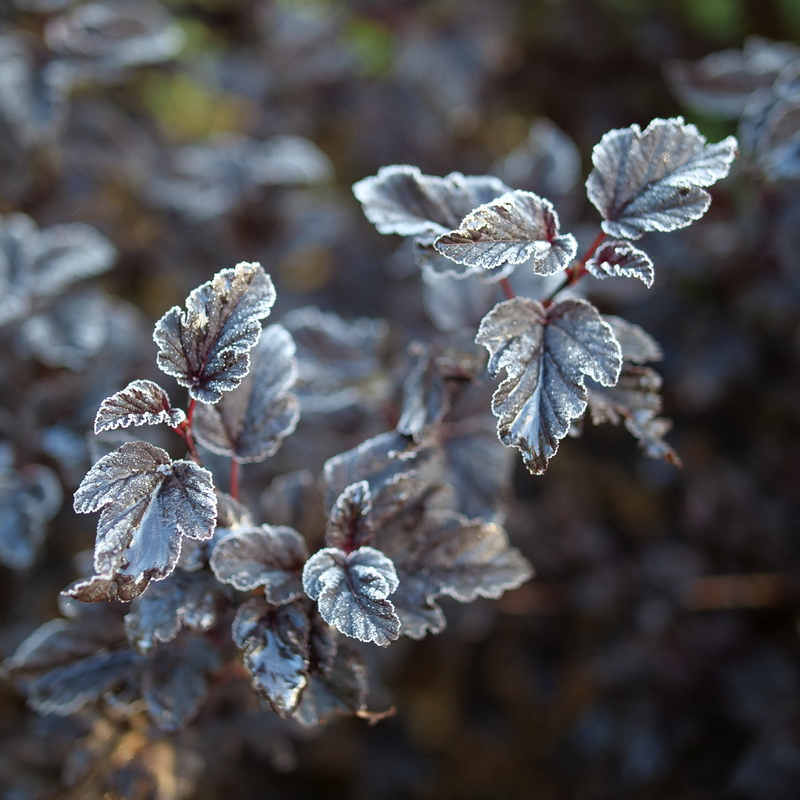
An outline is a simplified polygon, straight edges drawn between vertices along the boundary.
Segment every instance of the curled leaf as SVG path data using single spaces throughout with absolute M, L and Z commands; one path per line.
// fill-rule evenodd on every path
M 609 236 L 636 239 L 649 231 L 670 231 L 684 227 L 703 216 L 710 204 L 711 198 L 704 188 L 712 185 L 726 176 L 737 153 L 736 138 L 729 137 L 720 143 L 709 145 L 694 125 L 687 124 L 679 117 L 671 119 L 656 119 L 643 131 L 636 125 L 606 133 L 592 151 L 594 168 L 586 183 L 588 197 L 604 218 L 602 228 Z
M 334 548 L 325 548 L 312 555 L 303 569 L 303 586 L 308 596 L 317 601 L 320 614 L 324 620 L 346 635 L 363 641 L 385 646 L 399 637 L 400 622 L 388 597 L 398 588 L 398 581 L 394 565 L 385 555 L 371 547 L 362 547 L 350 553 Z
M 167 392 L 157 384 L 148 380 L 135 380 L 124 389 L 105 399 L 102 403 L 95 418 L 94 427 L 95 434 L 119 428 L 126 428 L 130 426 L 153 425 L 165 423 L 174 428 L 179 426 L 185 419 L 185 413 L 179 409 L 172 409 Z
M 611 240 L 603 243 L 586 263 L 586 268 L 595 278 L 602 279 L 613 276 L 634 277 L 642 281 L 649 289 L 652 285 L 654 278 L 654 266 L 648 255 L 643 251 L 633 246 L 630 241 L 622 240 Z
M 181 385 L 187 387 L 192 398 L 205 403 L 217 403 L 225 392 L 236 388 L 247 374 L 250 366 L 249 351 L 257 344 L 261 331 L 261 319 L 268 316 L 275 299 L 275 292 L 271 280 L 260 264 L 243 262 L 234 268 L 221 271 L 211 280 L 191 292 L 186 302 L 186 312 L 175 306 L 163 316 L 156 325 L 153 337 L 159 348 L 156 362 L 162 371 L 175 377 Z
M 369 543 L 372 537 L 371 513 L 372 507 L 372 499 L 368 481 L 361 481 L 347 487 L 344 492 L 340 495 L 331 511 L 326 530 L 325 540 L 328 547 L 343 549 L 349 551 Z
M 493 396 L 492 411 L 498 419 L 498 435 L 504 444 L 518 447 L 529 470 L 534 474 L 541 474 L 556 451 L 560 440 L 567 434 L 571 421 L 580 417 L 586 409 L 587 399 L 584 376 L 589 376 L 605 386 L 613 386 L 619 377 L 621 362 L 620 348 L 608 323 L 604 322 L 595 308 L 585 301 L 565 300 L 546 309 L 539 302 L 519 297 L 499 304 L 484 318 L 475 341 L 485 346 L 490 353 L 489 372 L 494 377 L 504 368 L 507 375 Z

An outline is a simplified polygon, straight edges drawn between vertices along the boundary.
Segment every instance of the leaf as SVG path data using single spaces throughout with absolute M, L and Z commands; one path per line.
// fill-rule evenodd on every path
M 625 240 L 611 240 L 603 243 L 586 263 L 586 268 L 595 278 L 602 279 L 613 276 L 634 277 L 642 281 L 649 289 L 652 285 L 654 278 L 654 266 L 648 255 Z
M 365 178 L 353 185 L 353 192 L 362 205 L 366 216 L 382 234 L 398 234 L 402 236 L 419 236 L 428 233 L 440 234 L 457 227 L 464 216 L 477 207 L 510 190 L 500 180 L 491 176 L 467 176 L 454 172 L 443 178 L 423 175 L 417 167 L 404 165 L 382 167 L 376 176 Z
M 647 367 L 624 364 L 617 386 L 605 388 L 591 381 L 588 384 L 588 402 L 593 424 L 597 425 L 607 422 L 617 425 L 621 418 L 626 418 L 636 410 L 647 409 L 657 413 L 661 410 L 662 402 L 659 393 L 662 382 L 661 377 L 653 370 Z
M 365 710 L 368 685 L 366 667 L 363 657 L 350 646 L 340 645 L 330 668 L 325 672 L 312 673 L 309 677 L 308 684 L 302 695 L 300 703 L 292 717 L 305 726 L 316 726 L 325 724 L 336 715 L 353 715 Z
M 167 392 L 157 384 L 148 380 L 137 380 L 132 382 L 124 389 L 105 399 L 100 406 L 94 422 L 94 433 L 98 435 L 102 432 L 131 426 L 152 425 L 165 423 L 176 429 L 187 418 L 181 409 L 172 409 Z
M 444 510 L 431 510 L 420 524 L 401 525 L 382 531 L 376 538 L 376 544 L 395 562 L 400 587 L 394 595 L 395 608 L 402 625 L 401 632 L 412 638 L 422 638 L 428 629 L 435 634 L 445 628 L 445 618 L 434 599 L 444 594 L 464 603 L 473 602 L 478 596 L 497 598 L 505 591 L 517 587 L 532 577 L 533 569 L 519 551 L 510 546 L 505 530 L 499 525 L 478 519 L 471 520 L 459 514 Z
M 623 361 L 641 364 L 662 360 L 663 354 L 659 345 L 650 335 L 639 326 L 613 315 L 604 315 L 602 319 L 610 325 L 616 338 L 620 345 Z
M 483 280 L 480 274 L 471 274 L 460 279 L 446 275 L 440 275 L 423 268 L 422 274 L 423 284 L 423 303 L 427 314 L 436 327 L 443 331 L 454 331 L 467 328 L 473 330 L 478 327 L 480 321 L 496 303 L 497 287 Z
M 169 577 L 162 581 L 154 583 L 143 596 L 133 601 L 131 609 L 125 618 L 125 629 L 132 646 L 139 652 L 146 653 L 153 649 L 158 642 L 168 642 L 173 640 L 184 626 L 195 631 L 206 631 L 214 627 L 227 604 L 226 590 L 205 570 L 191 573 L 177 568 Z
M 530 192 L 513 191 L 476 209 L 466 216 L 457 228 L 437 238 L 433 246 L 439 253 L 460 264 L 475 268 L 492 269 L 508 264 L 519 264 L 532 259 L 534 274 L 549 275 L 566 269 L 575 257 L 577 250 L 577 243 L 571 234 L 559 236 L 559 219 L 551 203 Z
M 445 382 L 438 365 L 429 348 L 422 343 L 414 342 L 409 348 L 410 354 L 417 357 L 417 362 L 410 372 L 404 384 L 400 418 L 396 426 L 397 431 L 408 436 L 413 436 L 416 440 L 426 427 L 440 422 L 448 411 L 450 402 Z
M 254 598 L 245 602 L 239 609 L 233 623 L 232 632 L 234 640 L 240 648 L 245 650 L 244 661 L 245 666 L 251 674 L 253 687 L 260 696 L 267 700 L 271 707 L 280 717 L 285 718 L 293 712 L 308 681 L 308 661 L 310 626 L 309 619 L 302 605 L 296 602 L 277 608 L 270 608 L 262 598 Z
M 664 460 L 679 467 L 683 464 L 677 453 L 663 440 L 663 436 L 672 428 L 672 421 L 664 418 L 656 417 L 652 410 L 644 409 L 638 409 L 625 419 L 625 424 L 630 433 L 640 440 L 641 445 L 649 457 Z
M 303 571 L 303 586 L 308 596 L 317 601 L 320 614 L 324 620 L 346 635 L 363 641 L 385 646 L 399 637 L 400 622 L 388 597 L 398 588 L 398 581 L 394 566 L 386 556 L 371 547 L 361 547 L 349 553 L 335 548 L 324 548 L 313 555 L 307 562 Z
M 142 697 L 146 701 L 149 713 L 154 722 L 164 731 L 177 731 L 183 729 L 197 714 L 208 691 L 208 677 L 219 669 L 220 663 L 219 655 L 205 638 L 194 636 L 184 636 L 176 640 L 160 646 L 145 660 L 142 670 L 141 685 Z
M 101 511 L 94 556 L 94 564 L 99 580 L 113 580 L 118 577 L 138 583 L 165 578 L 175 567 L 180 551 L 181 536 L 202 540 L 212 537 L 216 522 L 217 504 L 210 472 L 193 463 L 181 460 L 172 462 L 165 451 L 144 442 L 133 442 L 124 445 L 98 461 L 86 476 L 75 494 L 74 509 L 78 513 Z
M 283 323 L 294 339 L 299 370 L 299 377 L 294 389 L 300 400 L 303 413 L 330 413 L 356 405 L 371 409 L 379 404 L 388 393 L 388 382 L 382 375 L 381 354 L 389 332 L 386 321 L 360 318 L 349 323 L 332 312 L 325 313 L 314 307 L 295 309 L 284 317 Z
M 233 586 L 241 591 L 247 591 L 263 586 L 267 601 L 277 605 L 285 604 L 301 596 L 303 592 L 301 577 L 303 566 L 309 555 L 303 538 L 291 527 L 262 525 L 258 528 L 243 528 L 230 533 L 218 543 L 211 558 L 210 565 L 218 580 Z
M 299 399 L 288 391 L 296 381 L 298 372 L 294 343 L 289 333 L 279 325 L 271 325 L 264 330 L 258 343 L 251 352 L 251 371 L 234 391 L 225 395 L 216 406 L 200 405 L 195 411 L 193 433 L 202 445 L 218 455 L 228 456 L 241 463 L 260 462 L 277 452 L 283 439 L 294 431 L 300 416 Z
M 204 403 L 214 403 L 220 400 L 222 393 L 236 388 L 247 374 L 250 366 L 249 352 L 256 344 L 261 334 L 260 320 L 268 315 L 275 300 L 275 292 L 271 280 L 260 264 L 242 262 L 233 269 L 222 270 L 210 281 L 192 291 L 187 299 L 185 312 L 175 306 L 163 316 L 156 325 L 153 337 L 159 348 L 157 362 L 161 370 L 177 379 L 179 384 L 188 388 L 191 397 Z
M 737 142 L 731 137 L 710 146 L 694 125 L 687 124 L 679 117 L 672 119 L 654 119 L 643 133 L 638 125 L 611 131 L 604 135 L 593 151 L 594 168 L 586 183 L 588 197 L 604 218 L 602 228 L 609 236 L 636 239 L 649 231 L 670 231 L 684 227 L 703 216 L 710 204 L 711 197 L 704 189 L 726 176 L 737 153 Z
M 565 300 L 546 309 L 539 302 L 519 297 L 499 304 L 482 322 L 475 341 L 485 346 L 490 353 L 489 372 L 494 378 L 502 368 L 508 373 L 493 396 L 492 409 L 498 420 L 498 435 L 504 444 L 518 447 L 529 470 L 534 474 L 542 474 L 558 447 L 558 443 L 568 432 L 571 421 L 580 417 L 586 409 L 587 399 L 584 376 L 589 376 L 605 386 L 615 385 L 621 370 L 621 352 L 610 326 L 602 320 L 596 309 L 584 300 Z
M 326 529 L 325 540 L 328 547 L 341 549 L 348 552 L 368 544 L 372 538 L 372 526 L 371 521 L 372 499 L 368 482 L 363 480 L 347 487 L 337 500 L 331 511 Z

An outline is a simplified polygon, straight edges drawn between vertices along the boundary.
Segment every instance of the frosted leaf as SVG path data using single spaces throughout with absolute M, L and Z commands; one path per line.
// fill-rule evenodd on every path
M 302 595 L 303 590 L 301 578 L 303 567 L 308 557 L 308 552 L 303 538 L 293 529 L 288 527 L 263 525 L 257 528 L 245 528 L 232 532 L 218 543 L 211 558 L 210 565 L 218 580 L 232 585 L 243 592 L 264 586 L 264 594 L 268 602 L 278 605 L 287 603 Z
M 696 62 L 676 60 L 667 62 L 665 71 L 670 87 L 682 102 L 704 114 L 733 119 L 738 118 L 745 110 L 749 99 L 758 89 L 769 89 L 784 68 L 800 59 L 800 48 L 789 42 L 776 43 L 758 36 L 748 36 L 742 50 L 731 49 L 714 53 Z
M 466 328 L 474 330 L 488 311 L 494 306 L 498 292 L 497 287 L 482 280 L 480 274 L 472 274 L 462 279 L 438 274 L 423 268 L 423 303 L 427 314 L 437 328 L 443 331 L 453 331 Z
M 611 240 L 603 243 L 586 263 L 586 268 L 595 278 L 602 279 L 613 276 L 634 277 L 642 281 L 649 289 L 652 285 L 654 278 L 654 266 L 648 255 L 643 251 L 633 246 L 631 242 L 626 240 Z
M 208 677 L 219 669 L 220 662 L 218 653 L 204 637 L 184 636 L 176 640 L 160 646 L 144 661 L 141 679 L 141 691 L 151 717 L 158 727 L 165 731 L 177 731 L 183 729 L 197 714 L 208 692 Z
M 303 413 L 330 413 L 355 405 L 371 408 L 379 404 L 388 392 L 388 381 L 382 374 L 381 354 L 388 335 L 388 325 L 382 320 L 362 318 L 347 322 L 333 312 L 322 312 L 313 306 L 294 310 L 285 316 L 283 323 L 295 341 L 299 376 L 293 392 L 299 397 Z
M 46 525 L 59 510 L 63 497 L 61 485 L 55 473 L 44 465 L 31 465 L 20 470 L 0 466 L 0 562 L 12 569 L 27 569 L 34 565 L 45 538 Z
M 518 447 L 529 470 L 534 474 L 542 474 L 558 447 L 558 443 L 568 432 L 571 421 L 580 417 L 586 409 L 587 398 L 584 380 L 588 376 L 607 386 L 614 385 L 619 377 L 621 362 L 620 348 L 608 323 L 604 322 L 594 307 L 582 300 L 565 300 L 546 309 L 537 301 L 519 297 L 499 304 L 482 322 L 475 341 L 485 346 L 490 354 L 489 371 L 493 378 L 504 368 L 507 374 L 492 398 L 492 411 L 498 419 L 498 435 L 504 444 Z
M 288 391 L 296 381 L 298 372 L 294 343 L 290 334 L 281 325 L 271 325 L 264 329 L 260 339 L 251 352 L 251 371 L 235 390 L 227 394 L 214 406 L 202 405 L 196 408 L 192 433 L 202 445 L 217 454 L 230 457 L 241 463 L 260 462 L 277 452 L 284 438 L 294 431 L 300 416 L 299 399 Z
M 417 356 L 417 362 L 410 372 L 404 384 L 400 418 L 396 426 L 397 431 L 405 435 L 412 436 L 416 439 L 428 425 L 440 422 L 449 409 L 449 398 L 444 379 L 434 357 L 426 346 L 420 343 L 411 343 L 410 353 Z
M 169 577 L 162 581 L 154 583 L 144 595 L 133 601 L 130 612 L 125 616 L 125 629 L 131 645 L 139 652 L 147 653 L 159 642 L 168 642 L 173 640 L 184 626 L 194 631 L 206 631 L 212 628 L 227 605 L 226 591 L 208 572 L 202 571 L 190 573 L 177 568 Z
M 159 3 L 148 0 L 97 0 L 77 7 L 62 15 L 51 17 L 45 25 L 44 34 L 48 46 L 56 53 L 93 58 L 95 68 L 102 79 L 102 72 L 136 65 L 160 63 L 172 59 L 183 47 L 185 36 L 177 20 Z
M 597 425 L 606 422 L 617 424 L 636 410 L 646 409 L 659 412 L 663 404 L 659 393 L 662 383 L 660 375 L 648 367 L 625 364 L 618 382 L 614 387 L 604 387 L 590 380 L 587 384 L 589 409 L 593 424 Z
M 643 131 L 636 125 L 606 133 L 592 151 L 594 168 L 586 183 L 588 197 L 604 218 L 602 228 L 609 236 L 636 239 L 649 231 L 670 231 L 684 227 L 703 216 L 712 201 L 705 189 L 725 177 L 737 152 L 736 138 L 729 137 L 720 143 L 709 145 L 694 125 L 686 124 L 681 117 L 671 119 L 656 119 Z
M 347 487 L 337 500 L 331 511 L 326 529 L 325 540 L 328 547 L 342 549 L 348 552 L 370 543 L 373 534 L 371 521 L 372 499 L 368 482 L 363 480 Z
M 75 494 L 74 507 L 77 514 L 101 511 L 93 563 L 98 574 L 95 581 L 113 581 L 119 577 L 136 584 L 165 578 L 175 567 L 180 551 L 182 536 L 202 540 L 212 537 L 216 523 L 217 502 L 210 473 L 193 463 L 181 460 L 172 462 L 165 451 L 144 442 L 133 442 L 124 445 L 98 461 L 86 476 Z
M 250 369 L 249 351 L 256 345 L 261 334 L 261 319 L 268 316 L 276 297 L 272 282 L 259 263 L 240 262 L 235 268 L 221 271 L 211 280 L 191 292 L 186 302 L 186 312 L 175 306 L 163 316 L 156 325 L 153 337 L 159 348 L 156 362 L 162 371 L 177 378 L 179 384 L 188 388 L 192 398 L 205 403 L 214 403 L 220 400 L 223 391 L 230 391 L 240 384 Z
M 616 338 L 620 345 L 623 361 L 641 364 L 662 360 L 663 354 L 658 342 L 639 326 L 613 315 L 604 315 L 602 319 L 610 325 Z
M 664 460 L 676 466 L 681 466 L 681 460 L 675 452 L 663 439 L 672 427 L 672 421 L 665 418 L 656 417 L 653 411 L 646 409 L 635 410 L 635 411 L 625 419 L 625 425 L 629 432 L 638 439 L 647 456 L 652 458 Z
M 137 580 L 131 576 L 118 573 L 112 576 L 96 575 L 76 581 L 61 592 L 62 597 L 75 599 L 85 603 L 94 603 L 100 601 L 106 601 L 119 600 L 123 602 L 128 602 L 142 595 L 149 584 L 150 579 L 146 577 Z
M 418 236 L 428 233 L 441 234 L 457 227 L 463 218 L 475 208 L 509 191 L 502 181 L 491 176 L 467 176 L 454 172 L 443 178 L 423 175 L 417 167 L 404 165 L 382 167 L 376 176 L 363 179 L 353 186 L 353 192 L 362 205 L 366 216 L 382 234 L 398 234 L 402 236 Z
M 419 523 L 388 529 L 376 537 L 376 544 L 395 562 L 400 587 L 393 596 L 396 611 L 401 621 L 401 632 L 412 638 L 423 638 L 427 629 L 436 634 L 445 627 L 445 619 L 434 599 L 444 594 L 464 603 L 473 602 L 478 596 L 497 598 L 505 591 L 517 587 L 533 576 L 532 567 L 518 551 L 510 546 L 506 532 L 501 526 L 478 519 L 472 520 L 454 512 L 433 510 Z
M 758 133 L 755 149 L 756 162 L 761 173 L 770 181 L 795 181 L 800 179 L 800 94 L 791 99 L 778 101 L 768 112 Z
M 148 380 L 135 380 L 124 389 L 105 399 L 102 403 L 95 418 L 94 427 L 95 434 L 119 428 L 126 428 L 130 426 L 153 425 L 165 423 L 176 429 L 185 419 L 185 414 L 181 409 L 172 409 L 167 392 L 157 384 Z
M 577 250 L 577 243 L 571 234 L 559 236 L 559 219 L 551 203 L 530 192 L 513 191 L 476 209 L 466 216 L 457 228 L 437 238 L 434 244 L 437 251 L 453 261 L 474 268 L 492 269 L 507 264 L 519 264 L 532 259 L 534 274 L 549 275 L 566 269 L 575 257 Z
M 310 727 L 325 724 L 337 715 L 353 715 L 365 710 L 368 685 L 366 665 L 362 656 L 350 646 L 340 645 L 329 669 L 324 672 L 312 672 L 309 677 L 308 684 L 301 697 L 300 702 L 292 717 L 301 724 Z
M 289 135 L 280 135 L 258 144 L 251 157 L 249 166 L 252 170 L 251 180 L 263 185 L 288 185 L 329 183 L 333 180 L 334 174 L 333 165 L 327 156 L 312 142 L 304 137 Z
M 400 622 L 388 597 L 398 588 L 398 581 L 394 566 L 385 555 L 371 547 L 362 547 L 349 553 L 335 548 L 325 548 L 312 555 L 303 569 L 303 586 L 308 596 L 317 601 L 320 614 L 324 620 L 346 635 L 364 642 L 373 642 L 384 647 L 399 637 Z
M 308 660 L 310 627 L 307 614 L 299 602 L 276 608 L 269 607 L 262 598 L 253 598 L 244 603 L 238 610 L 232 626 L 232 633 L 234 640 L 240 648 L 245 650 L 244 663 L 252 678 L 252 685 L 256 692 L 268 702 L 273 710 L 282 718 L 289 716 L 299 703 L 300 695 L 308 681 Z

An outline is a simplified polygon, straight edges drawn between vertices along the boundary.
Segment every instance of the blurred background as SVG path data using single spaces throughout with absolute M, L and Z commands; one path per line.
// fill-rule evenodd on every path
M 738 114 L 709 116 L 680 103 L 664 74 L 670 59 L 696 60 L 756 36 L 800 45 L 799 0 L 351 0 L 161 0 L 120 0 L 103 6 L 59 0 L 0 0 L 0 240 L 0 657 L 6 658 L 37 626 L 58 615 L 57 593 L 80 573 L 82 553 L 94 544 L 93 520 L 74 516 L 69 498 L 92 461 L 86 435 L 101 399 L 138 377 L 165 381 L 155 371 L 151 324 L 196 286 L 241 260 L 262 262 L 279 293 L 271 322 L 304 305 L 352 318 L 385 319 L 371 364 L 332 406 L 307 401 L 299 430 L 274 460 L 244 470 L 244 495 L 258 508 L 273 477 L 298 468 L 318 473 L 325 459 L 387 428 L 409 364 L 407 343 L 434 338 L 442 297 L 424 286 L 409 249 L 396 237 L 381 237 L 364 218 L 349 186 L 387 164 L 413 164 L 429 175 L 497 173 L 512 186 L 539 192 L 555 201 L 564 229 L 589 242 L 599 222 L 583 191 L 594 145 L 608 129 L 682 114 L 713 142 L 738 131 Z M 765 798 L 791 800 L 800 794 L 800 530 L 800 173 L 769 171 L 745 145 L 735 173 L 715 190 L 710 213 L 686 230 L 641 241 L 657 266 L 654 289 L 626 280 L 584 281 L 581 288 L 599 308 L 642 325 L 663 345 L 664 413 L 676 423 L 668 437 L 684 468 L 646 459 L 623 427 L 586 425 L 581 438 L 564 440 L 545 477 L 531 478 L 517 460 L 507 507 L 508 535 L 537 568 L 537 579 L 497 601 L 443 602 L 449 624 L 441 636 L 367 649 L 375 687 L 370 707 L 399 709 L 375 726 L 350 718 L 310 732 L 253 709 L 246 680 L 216 687 L 193 727 L 144 745 L 141 732 L 126 729 L 125 747 L 103 751 L 102 741 L 118 741 L 87 712 L 68 718 L 35 715 L 11 685 L 0 685 L 0 796 L 5 800 L 44 798 L 437 798 L 566 800 Z M 76 223 L 85 261 L 33 278 L 14 271 L 16 242 L 40 242 L 49 228 Z

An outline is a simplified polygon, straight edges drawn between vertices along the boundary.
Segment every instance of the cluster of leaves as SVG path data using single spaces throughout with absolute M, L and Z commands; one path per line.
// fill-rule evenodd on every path
M 611 276 L 636 277 L 651 287 L 655 269 L 649 256 L 632 243 L 650 231 L 667 232 L 685 227 L 705 213 L 712 201 L 706 189 L 727 175 L 737 151 L 734 137 L 710 146 L 694 126 L 680 119 L 654 120 L 643 132 L 638 126 L 608 132 L 593 151 L 594 169 L 586 181 L 587 196 L 603 217 L 602 232 L 580 260 L 576 262 L 578 246 L 572 234 L 561 234 L 558 216 L 551 202 L 529 191 L 508 189 L 499 179 L 452 174 L 444 178 L 425 176 L 415 167 L 393 166 L 355 184 L 354 191 L 378 231 L 412 237 L 421 269 L 461 280 L 480 274 L 487 281 L 503 281 L 507 298 L 482 318 L 475 341 L 489 350 L 489 374 L 495 378 L 503 369 L 507 374 L 491 400 L 501 442 L 518 447 L 530 472 L 542 474 L 560 443 L 590 406 L 594 423 L 623 420 L 649 456 L 678 460 L 663 438 L 670 422 L 658 416 L 660 377 L 649 368 L 635 367 L 660 357 L 659 347 L 643 330 L 620 319 L 605 319 L 593 305 L 582 299 L 557 297 L 586 273 L 601 279 Z M 521 263 L 531 266 L 533 274 L 546 277 L 563 271 L 567 277 L 561 288 L 546 298 L 517 297 L 508 280 Z

